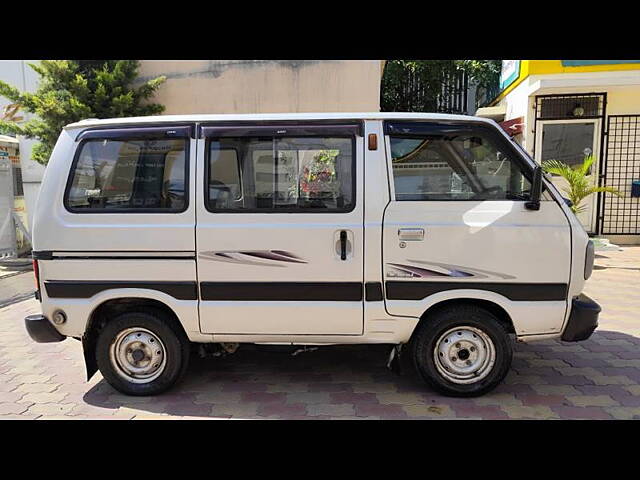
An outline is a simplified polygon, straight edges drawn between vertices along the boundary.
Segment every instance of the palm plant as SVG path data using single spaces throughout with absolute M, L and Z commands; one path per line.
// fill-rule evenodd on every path
M 594 155 L 587 155 L 581 164 L 572 167 L 558 160 L 548 160 L 542 162 L 542 167 L 545 172 L 561 176 L 568 182 L 568 188 L 563 188 L 572 204 L 570 208 L 576 214 L 584 211 L 588 206 L 580 204 L 588 196 L 594 193 L 601 192 L 607 192 L 622 197 L 623 195 L 616 189 L 612 187 L 599 187 L 593 184 L 588 177 L 590 168 L 595 160 Z

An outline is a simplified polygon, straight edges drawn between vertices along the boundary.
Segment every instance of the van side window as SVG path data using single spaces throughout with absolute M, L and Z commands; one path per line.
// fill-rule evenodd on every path
M 187 142 L 183 139 L 134 139 L 130 140 L 98 139 L 86 140 L 81 145 L 77 160 L 71 173 L 72 179 L 65 197 L 65 204 L 69 210 L 77 212 L 134 211 L 180 212 L 186 208 L 185 182 L 186 172 Z
M 285 212 L 350 212 L 354 206 L 354 142 L 352 138 L 332 137 L 291 137 L 285 138 L 229 137 L 210 140 L 208 144 L 209 155 L 208 168 L 207 206 L 210 211 L 221 212 L 264 212 L 268 211 Z
M 523 174 L 517 162 L 512 158 L 513 154 L 500 147 L 495 141 L 483 132 L 471 132 L 468 128 L 457 132 L 453 128 L 445 132 L 432 134 L 405 136 L 391 136 L 390 141 L 396 201 L 453 200 L 529 200 L 530 182 Z

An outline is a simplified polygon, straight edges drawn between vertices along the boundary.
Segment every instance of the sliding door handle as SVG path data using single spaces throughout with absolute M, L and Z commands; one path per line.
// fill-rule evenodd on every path
M 347 233 L 345 230 L 341 230 L 343 231 L 340 231 L 340 257 L 342 261 L 346 260 L 347 256 Z
M 400 228 L 398 231 L 398 236 L 400 241 L 423 241 L 425 232 L 423 228 Z

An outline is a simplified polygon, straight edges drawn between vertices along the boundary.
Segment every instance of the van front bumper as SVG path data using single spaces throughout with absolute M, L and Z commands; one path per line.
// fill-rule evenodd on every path
M 598 326 L 598 316 L 601 310 L 600 305 L 584 294 L 581 294 L 573 299 L 570 315 L 568 321 L 561 338 L 563 341 L 570 342 L 582 341 L 588 339 Z
M 45 316 L 40 314 L 41 315 L 32 315 L 25 317 L 25 327 L 32 340 L 39 343 L 45 343 L 58 342 L 66 339 L 66 337 L 58 332 L 50 321 Z

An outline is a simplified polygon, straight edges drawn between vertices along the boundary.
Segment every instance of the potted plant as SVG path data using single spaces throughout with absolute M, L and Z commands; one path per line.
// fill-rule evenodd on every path
M 581 203 L 585 198 L 594 193 L 601 192 L 607 192 L 622 197 L 623 195 L 616 189 L 612 187 L 600 187 L 593 184 L 589 178 L 589 174 L 590 168 L 595 159 L 593 155 L 587 155 L 581 164 L 573 166 L 568 165 L 558 160 L 548 160 L 542 162 L 542 167 L 545 172 L 560 176 L 566 180 L 569 186 L 562 190 L 567 193 L 568 198 L 571 202 L 571 210 L 576 214 L 583 212 L 587 207 Z

